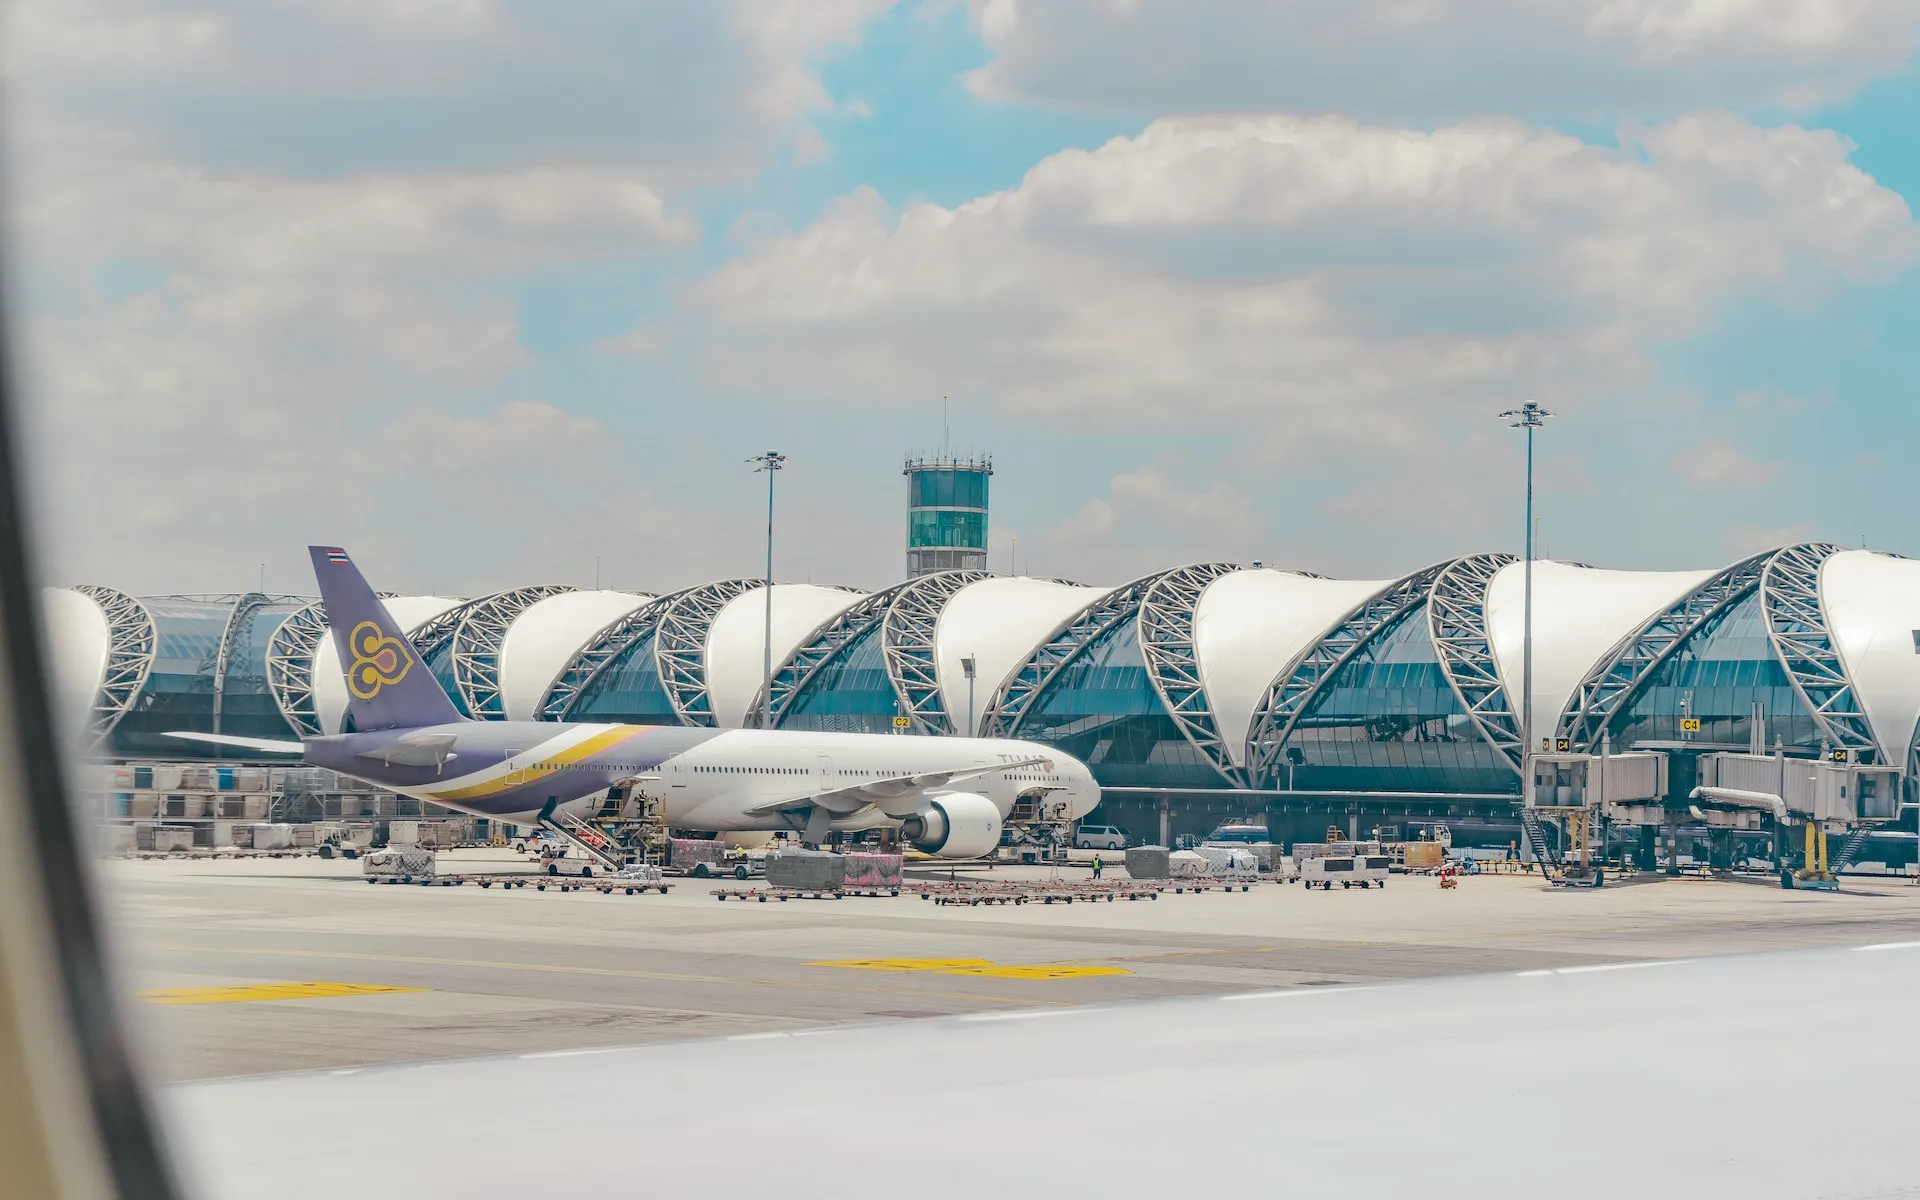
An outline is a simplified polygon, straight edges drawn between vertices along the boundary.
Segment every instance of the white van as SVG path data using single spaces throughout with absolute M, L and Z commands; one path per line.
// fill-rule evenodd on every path
M 1073 844 L 1076 849 L 1091 849 L 1113 851 L 1121 851 L 1127 849 L 1127 836 L 1120 828 L 1108 825 L 1082 825 L 1075 832 Z

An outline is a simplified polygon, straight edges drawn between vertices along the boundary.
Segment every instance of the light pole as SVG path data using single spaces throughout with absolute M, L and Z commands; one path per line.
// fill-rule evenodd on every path
M 771 654 L 771 623 L 774 499 L 774 474 L 783 468 L 786 458 L 775 450 L 770 449 L 745 461 L 758 464 L 755 472 L 767 474 L 767 527 L 764 590 L 764 633 L 762 701 L 757 727 L 764 729 L 769 724 L 770 714 L 772 671 Z
M 1532 712 L 1532 582 L 1534 551 L 1533 483 L 1534 431 L 1542 427 L 1546 418 L 1553 415 L 1532 400 L 1518 408 L 1498 414 L 1511 422 L 1509 427 L 1526 429 L 1526 456 L 1525 543 L 1523 617 L 1523 670 L 1521 712 L 1523 803 L 1531 800 L 1530 792 L 1533 785 L 1530 763 L 1533 752 Z
M 968 683 L 968 735 L 971 739 L 976 736 L 975 682 L 976 678 L 976 659 L 970 654 L 960 660 L 964 675 Z

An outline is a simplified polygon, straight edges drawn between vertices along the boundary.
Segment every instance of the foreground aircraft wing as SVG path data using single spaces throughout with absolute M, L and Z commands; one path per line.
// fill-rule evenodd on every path
M 299 755 L 305 751 L 301 741 L 290 741 L 253 738 L 235 735 L 181 731 L 163 732 L 166 737 L 248 749 L 266 753 Z
M 1589 965 L 1356 986 L 1297 987 L 1226 995 L 1073 1007 L 1036 994 L 1026 1009 L 973 1000 L 970 1016 L 868 1023 L 611 1049 L 273 1075 L 176 1087 L 164 1095 L 209 1200 L 462 1196 L 466 1200 L 633 1194 L 637 1153 L 653 1195 L 715 1194 L 715 1169 L 751 1148 L 790 1145 L 798 1114 L 829 1112 L 840 1129 L 938 1131 L 954 1145 L 992 1150 L 944 1169 L 929 1169 L 925 1140 L 906 1135 L 865 1138 L 858 1173 L 832 1154 L 783 1157 L 778 1192 L 790 1196 L 892 1196 L 907 1179 L 917 1200 L 1090 1195 L 1120 1200 L 1230 1191 L 1266 1172 L 1292 1195 L 1470 1200 L 1542 1190 L 1560 1200 L 1912 1196 L 1920 1171 L 1912 1140 L 1920 1039 L 1908 1033 L 1920 984 L 1920 944 Z M 1835 1128 L 1834 1099 L 1782 1083 L 1814 1015 L 1832 1028 L 1872 1032 L 1869 1068 L 1844 1073 L 1845 1133 L 1825 1154 L 1803 1151 Z M 1645 1045 L 1657 1033 L 1657 1063 L 1625 1070 L 1594 1047 Z M 288 1128 L 353 1129 L 344 1147 L 290 1143 Z M 911 1081 L 882 1082 L 850 1062 L 912 1063 Z M 607 1096 L 620 1095 L 623 1153 L 607 1152 Z M 460 1114 L 432 1125 L 434 1154 L 418 1153 L 422 1114 Z M 1678 1094 L 1685 1120 L 1649 1120 L 1650 1108 Z M 1569 1151 L 1575 1128 L 1581 1145 L 1631 1149 L 1626 1159 Z M 1110 1157 L 1092 1162 L 1060 1147 L 1094 1145 Z M 723 1179 L 718 1194 L 748 1194 L 749 1181 Z M 474 1097 L 527 1097 L 540 1104 L 474 1103 Z M 1641 1166 L 1623 1186 L 1618 1161 Z
M 890 803 L 903 797 L 916 796 L 929 790 L 1003 771 L 1050 763 L 1044 756 L 983 766 L 867 780 L 859 784 L 822 793 L 799 795 L 765 803 L 747 810 L 754 815 L 819 807 L 841 814 L 848 814 L 873 805 L 889 812 Z

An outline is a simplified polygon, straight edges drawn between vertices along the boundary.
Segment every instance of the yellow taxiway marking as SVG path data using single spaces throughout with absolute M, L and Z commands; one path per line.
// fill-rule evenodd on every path
M 861 987 L 805 981 L 656 972 L 625 969 L 368 953 L 363 952 L 204 945 L 154 942 L 142 944 L 142 949 L 381 962 L 461 967 L 491 970 L 566 974 L 725 985 L 743 985 L 836 992 L 910 996 L 1017 1005 L 1054 1005 L 1071 1006 L 1071 1002 L 966 993 L 950 993 L 907 988 Z
M 168 1005 L 185 1005 L 285 1000 L 426 991 L 426 988 L 323 981 L 303 981 L 227 986 L 145 990 L 138 993 L 140 999 L 149 1003 Z
M 1117 967 L 1059 964 L 1002 965 L 983 959 L 913 958 L 883 958 L 813 962 L 807 965 L 853 969 L 908 972 L 917 971 L 954 975 L 1041 980 L 1078 978 L 1131 974 L 1127 969 Z

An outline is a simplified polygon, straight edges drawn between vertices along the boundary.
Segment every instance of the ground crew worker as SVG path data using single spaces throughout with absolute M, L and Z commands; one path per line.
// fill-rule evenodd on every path
M 1092 860 L 1092 877 L 1094 881 L 1098 881 L 1101 877 L 1103 866 L 1103 860 L 1097 853 Z

